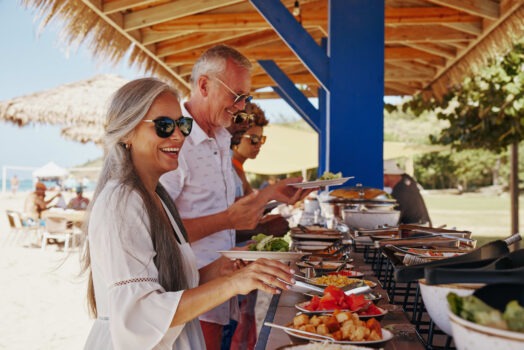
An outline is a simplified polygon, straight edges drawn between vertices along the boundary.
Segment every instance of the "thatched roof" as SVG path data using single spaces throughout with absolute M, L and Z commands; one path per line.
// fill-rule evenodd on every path
M 42 123 L 58 125 L 62 126 L 62 134 L 71 139 L 82 142 L 94 141 L 99 142 L 102 134 L 107 104 L 111 95 L 128 81 L 120 77 L 112 75 L 99 75 L 90 79 L 63 85 L 55 88 L 0 102 L 0 120 L 5 120 L 23 126 L 29 123 Z
M 256 62 L 261 59 L 273 59 L 296 84 L 300 84 L 308 96 L 315 95 L 319 84 L 301 62 L 247 0 L 217 0 L 211 1 L 172 0 L 22 0 L 25 5 L 39 10 L 43 25 L 56 18 L 65 23 L 65 43 L 75 45 L 86 42 L 95 58 L 119 63 L 130 51 L 129 62 L 155 75 L 171 80 L 182 92 L 187 93 L 190 70 L 196 58 L 209 46 L 221 42 L 234 46 L 252 59 L 255 67 L 252 82 L 255 89 L 273 85 L 273 81 Z M 422 91 L 439 96 L 451 85 L 460 81 L 464 75 L 474 71 L 491 57 L 510 48 L 513 40 L 524 35 L 524 0 L 385 0 L 385 95 L 411 95 Z M 300 0 L 302 25 L 317 42 L 328 35 L 327 0 Z M 282 0 L 283 4 L 291 11 L 296 0 Z M 273 92 L 258 93 L 257 98 L 276 97 Z

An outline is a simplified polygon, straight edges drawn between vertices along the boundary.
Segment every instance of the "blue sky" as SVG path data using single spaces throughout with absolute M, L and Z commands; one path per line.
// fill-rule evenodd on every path
M 56 87 L 60 85 L 90 78 L 98 74 L 108 73 L 117 74 L 130 79 L 141 76 L 141 72 L 128 68 L 125 62 L 115 67 L 94 61 L 87 50 L 81 47 L 77 50 L 68 52 L 67 48 L 59 43 L 59 31 L 56 26 L 49 26 L 39 33 L 39 22 L 35 21 L 33 12 L 21 6 L 14 0 L 0 0 L 0 42 L 2 42 L 2 51 L 0 55 L 0 102 L 13 98 Z M 0 167 L 11 166 L 38 167 L 52 161 L 63 167 L 72 167 L 102 156 L 102 149 L 92 144 L 85 145 L 61 138 L 59 126 L 31 125 L 21 128 L 0 120 Z M 274 120 L 282 115 L 292 118 L 298 118 L 297 114 L 283 102 L 272 100 L 261 103 L 270 119 Z M 8 177 L 15 173 L 24 178 L 30 178 L 30 172 L 9 171 Z

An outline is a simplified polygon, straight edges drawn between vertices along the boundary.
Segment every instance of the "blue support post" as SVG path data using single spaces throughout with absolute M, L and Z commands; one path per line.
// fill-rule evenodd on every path
M 308 69 L 316 78 L 322 86 L 327 87 L 329 63 L 325 50 L 322 50 L 310 35 L 297 21 L 283 4 L 278 0 L 250 0 L 251 3 L 274 29 L 291 50 L 292 50 Z
M 341 171 L 346 176 L 355 176 L 354 183 L 361 183 L 365 186 L 383 188 L 383 131 L 384 57 L 384 17 L 385 5 L 384 0 L 329 0 L 329 33 L 328 54 L 330 58 L 329 67 L 329 91 L 327 97 L 326 114 L 330 132 L 326 148 L 330 171 L 335 172 Z
M 327 161 L 328 161 L 326 150 L 326 146 L 328 142 L 329 136 L 329 126 L 327 122 L 326 113 L 326 91 L 322 87 L 318 87 L 318 103 L 320 115 L 320 122 L 319 143 L 318 145 L 319 149 L 318 176 L 321 176 L 325 171 L 329 169 Z

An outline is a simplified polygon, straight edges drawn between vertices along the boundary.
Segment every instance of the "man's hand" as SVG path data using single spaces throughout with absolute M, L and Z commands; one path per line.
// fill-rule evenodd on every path
M 289 230 L 289 223 L 285 218 L 280 215 L 265 215 L 261 220 L 257 227 L 260 227 L 260 231 L 268 235 L 272 235 L 275 237 L 281 237 L 285 235 Z
M 260 195 L 259 191 L 254 191 L 254 192 L 241 198 L 232 204 L 227 210 L 227 215 L 232 228 L 239 230 L 247 230 L 255 228 L 263 214 L 264 208 L 267 201 Z
M 318 190 L 318 188 L 304 189 L 297 188 L 293 186 L 289 186 L 288 184 L 300 182 L 303 180 L 300 176 L 295 178 L 288 178 L 280 181 L 275 184 L 269 186 L 260 191 L 262 196 L 264 196 L 268 200 L 274 200 L 288 204 L 293 204 L 300 200 L 304 199 L 308 194 L 314 191 Z

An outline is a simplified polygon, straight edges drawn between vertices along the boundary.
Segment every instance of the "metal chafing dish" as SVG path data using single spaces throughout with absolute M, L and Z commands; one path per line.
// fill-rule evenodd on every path
M 380 189 L 362 186 L 361 183 L 354 187 L 342 188 L 334 190 L 330 193 L 330 199 L 327 201 L 335 206 L 335 215 L 343 219 L 346 225 L 354 229 L 374 229 L 382 227 L 397 226 L 400 215 L 399 211 L 395 210 L 396 200 L 384 191 Z

